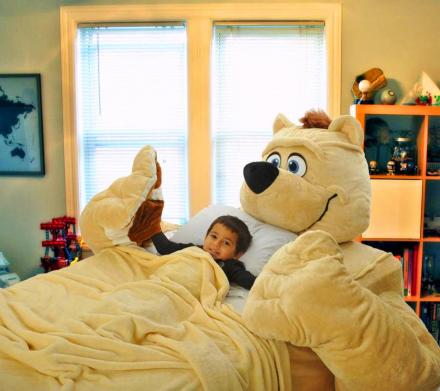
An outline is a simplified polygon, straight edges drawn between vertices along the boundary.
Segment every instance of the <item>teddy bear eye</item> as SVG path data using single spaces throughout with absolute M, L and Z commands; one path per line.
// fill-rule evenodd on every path
M 270 163 L 276 167 L 279 168 L 281 164 L 281 159 L 279 154 L 277 153 L 273 153 L 265 160 L 269 163 Z
M 288 171 L 296 175 L 300 176 L 304 176 L 307 170 L 307 165 L 305 160 L 301 155 L 297 154 L 293 154 L 288 157 L 287 165 Z

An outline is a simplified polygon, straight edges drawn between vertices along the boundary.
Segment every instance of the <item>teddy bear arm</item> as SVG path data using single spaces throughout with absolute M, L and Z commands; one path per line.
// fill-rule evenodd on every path
M 243 315 L 247 325 L 258 335 L 289 342 L 296 346 L 312 348 L 335 376 L 338 387 L 343 390 L 360 390 L 435 389 L 440 383 L 440 352 L 437 345 L 415 313 L 410 309 L 396 290 L 394 261 L 389 261 L 390 271 L 376 278 L 393 280 L 383 282 L 381 294 L 376 294 L 356 281 L 342 262 L 343 255 L 335 241 L 327 233 L 317 231 L 304 234 L 274 255 L 258 278 L 250 293 Z M 370 273 L 375 274 L 374 266 Z
M 156 175 L 148 176 L 142 175 L 138 172 L 125 177 L 120 178 L 116 180 L 105 190 L 95 196 L 86 207 L 84 211 L 90 216 L 89 220 L 107 229 L 117 229 L 127 225 L 131 220 L 139 207 L 146 198 L 153 195 L 156 199 L 161 199 L 160 189 L 153 189 L 156 182 Z
M 320 347 L 313 349 L 335 375 L 339 390 L 350 389 L 369 390 L 373 389 L 394 390 L 398 389 L 423 390 L 436 390 L 440 385 L 440 350 L 438 345 L 414 311 L 402 299 L 402 274 L 400 265 L 391 254 L 382 253 L 377 255 L 376 259 L 366 268 L 367 272 L 362 278 L 355 277 L 356 281 L 349 282 L 351 275 L 342 267 L 344 279 L 348 284 L 342 289 L 357 300 L 348 309 L 350 316 L 346 318 L 346 329 L 341 324 L 342 335 L 331 342 L 322 344 Z M 344 316 L 343 306 L 339 315 Z M 338 309 L 333 313 L 336 319 Z M 358 252 L 361 257 L 367 254 Z
M 345 327 L 339 323 L 340 329 L 339 336 L 312 349 L 335 376 L 338 390 L 371 390 L 375 389 L 388 390 L 436 390 L 440 385 L 440 349 L 417 316 L 402 299 L 400 295 L 394 292 L 385 292 L 377 296 L 359 285 L 363 293 L 363 301 L 358 303 L 357 308 L 335 311 L 333 317 L 328 319 L 329 323 L 335 318 L 345 316 Z M 364 310 L 357 310 L 362 306 Z

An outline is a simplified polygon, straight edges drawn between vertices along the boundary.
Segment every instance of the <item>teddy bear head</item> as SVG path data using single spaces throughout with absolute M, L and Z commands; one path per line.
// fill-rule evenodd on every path
M 244 169 L 244 182 L 241 189 L 240 198 L 241 206 L 247 213 L 264 222 L 289 230 L 298 234 L 308 230 L 322 230 L 331 234 L 339 243 L 351 240 L 362 233 L 369 226 L 370 199 L 371 193 L 368 169 L 362 146 L 363 142 L 363 131 L 358 121 L 350 116 L 342 116 L 332 121 L 322 112 L 308 112 L 302 120 L 304 126 L 296 126 L 281 114 L 277 116 L 273 128 L 274 136 L 263 152 L 263 161 L 248 163 Z

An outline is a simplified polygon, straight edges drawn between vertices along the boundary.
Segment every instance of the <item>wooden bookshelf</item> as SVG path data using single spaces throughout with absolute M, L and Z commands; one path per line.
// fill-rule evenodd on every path
M 423 319 L 422 312 L 427 313 L 426 305 L 435 307 L 440 304 L 440 295 L 430 294 L 426 289 L 426 256 L 433 256 L 434 271 L 435 275 L 431 276 L 435 280 L 440 279 L 440 231 L 426 233 L 429 220 L 440 216 L 440 175 L 427 175 L 429 159 L 433 161 L 433 153 L 428 157 L 429 147 L 434 140 L 440 141 L 440 106 L 369 105 L 352 105 L 351 114 L 358 119 L 365 131 L 366 138 L 376 133 L 369 127 L 374 121 L 367 121 L 373 118 L 385 121 L 389 126 L 392 136 L 404 131 L 411 134 L 412 146 L 416 160 L 417 170 L 407 175 L 398 173 L 392 174 L 383 171 L 370 175 L 372 183 L 372 201 L 370 226 L 359 240 L 384 250 L 399 253 L 399 249 L 410 248 L 415 257 L 413 261 L 413 282 L 411 294 L 404 298 Z M 365 146 L 367 160 L 367 146 Z

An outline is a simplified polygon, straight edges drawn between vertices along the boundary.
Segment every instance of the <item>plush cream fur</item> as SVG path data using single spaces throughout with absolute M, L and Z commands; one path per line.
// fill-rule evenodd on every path
M 133 227 L 135 214 L 146 199 L 162 200 L 161 189 L 155 187 L 158 180 L 155 150 L 150 146 L 145 146 L 137 154 L 132 167 L 132 172 L 129 176 L 120 178 L 112 183 L 109 188 L 94 196 L 84 209 L 80 217 L 81 234 L 86 240 L 87 244 L 95 254 L 106 248 L 118 245 L 135 245 L 136 243 L 130 239 L 129 232 Z
M 261 195 L 254 194 L 245 183 L 241 190 L 241 204 L 245 211 L 260 220 L 298 233 L 310 229 L 321 229 L 331 233 L 338 242 L 350 241 L 365 230 L 369 223 L 370 185 L 367 166 L 362 149 L 363 136 L 354 118 L 350 116 L 345 116 L 333 122 L 329 129 L 303 129 L 289 122 L 282 115 L 275 120 L 274 137 L 263 152 L 263 161 L 274 152 L 279 153 L 283 162 L 277 180 Z M 286 166 L 288 157 L 293 152 L 300 154 L 307 162 L 307 172 L 305 178 L 289 174 Z M 317 222 L 329 202 L 328 212 Z
M 440 384 L 440 349 L 421 321 L 403 300 L 400 264 L 390 254 L 352 241 L 367 228 L 369 223 L 370 189 L 368 170 L 362 149 L 363 132 L 358 122 L 350 116 L 343 116 L 333 121 L 327 129 L 314 128 L 306 129 L 296 126 L 280 114 L 274 122 L 274 136 L 263 152 L 264 161 L 277 153 L 281 158 L 278 173 L 271 184 L 261 192 L 254 192 L 247 177 L 241 191 L 241 205 L 245 211 L 259 220 L 303 234 L 276 252 L 258 277 L 250 293 L 243 315 L 247 326 L 259 336 L 289 342 L 293 389 L 322 391 L 335 389 L 348 391 L 435 390 Z M 303 177 L 288 171 L 287 160 L 293 154 L 298 154 L 305 160 L 307 168 Z
M 340 117 L 331 123 L 328 129 L 317 128 L 305 129 L 295 126 L 281 114 L 274 123 L 274 137 L 263 153 L 264 160 L 278 152 L 280 159 L 280 168 L 270 168 L 277 174 L 264 190 L 257 194 L 245 183 L 240 191 L 243 210 L 260 220 L 301 234 L 296 240 L 283 247 L 272 256 L 250 292 L 243 315 L 246 326 L 258 336 L 288 342 L 292 379 L 292 390 L 297 391 L 322 391 L 333 390 L 368 391 L 435 390 L 440 384 L 440 349 L 420 320 L 404 301 L 402 295 L 402 277 L 399 263 L 390 254 L 353 241 L 369 225 L 370 189 L 368 171 L 362 149 L 363 133 L 359 123 L 349 116 Z M 133 166 L 133 175 L 115 181 L 110 188 L 94 197 L 81 216 L 81 230 L 91 248 L 101 257 L 121 251 L 133 254 L 140 250 L 128 235 L 130 231 L 140 232 L 133 223 L 144 220 L 134 218 L 147 199 L 160 199 L 160 189 L 154 189 L 158 180 L 155 151 L 147 146 L 138 155 Z M 307 165 L 304 176 L 295 175 L 288 171 L 287 160 L 293 154 L 300 155 Z M 290 385 L 286 383 L 279 389 L 289 389 Z

